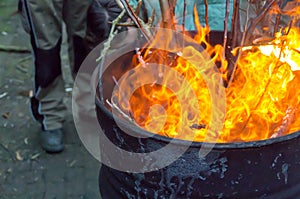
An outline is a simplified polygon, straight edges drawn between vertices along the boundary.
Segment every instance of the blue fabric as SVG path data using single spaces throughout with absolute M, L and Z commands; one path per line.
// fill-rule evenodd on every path
M 225 0 L 208 0 L 209 8 L 209 25 L 212 30 L 220 30 L 220 31 L 224 30 L 224 21 L 226 9 L 225 10 L 226 5 Z M 196 5 L 198 12 L 200 21 L 203 26 L 205 25 L 205 9 L 204 0 L 186 0 L 187 4 L 186 11 L 186 19 L 185 26 L 187 30 L 195 30 L 194 19 L 194 5 Z M 153 10 L 155 10 L 156 16 L 155 24 L 157 24 L 161 18 L 161 16 L 159 4 L 159 0 L 144 0 L 145 5 L 148 10 L 148 15 L 151 15 Z M 177 21 L 180 26 L 182 24 L 184 4 L 184 0 L 177 0 L 175 11 L 175 17 Z M 228 25 L 229 23 L 229 31 L 231 26 L 231 18 L 233 10 L 233 0 L 231 0 L 230 5 L 231 10 Z M 130 0 L 131 6 L 135 7 L 137 3 L 137 0 Z
M 208 0 L 208 4 L 209 6 L 208 11 L 209 11 L 208 15 L 209 23 L 211 30 L 224 30 L 224 22 L 226 9 L 226 5 L 225 0 Z M 187 30 L 193 30 L 195 29 L 194 22 L 194 5 L 196 5 L 198 12 L 200 22 L 204 27 L 205 23 L 205 5 L 203 0 L 188 0 L 185 2 L 187 2 L 185 26 Z M 177 0 L 175 15 L 179 17 L 178 20 L 179 24 L 182 24 L 182 21 L 184 0 Z M 233 3 L 231 0 L 231 13 L 229 19 L 229 27 L 231 24 L 231 18 L 233 7 Z

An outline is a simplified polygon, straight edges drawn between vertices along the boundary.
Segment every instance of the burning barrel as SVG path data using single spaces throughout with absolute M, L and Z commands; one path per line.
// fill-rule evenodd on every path
M 226 14 L 224 22 L 224 32 L 216 34 L 210 31 L 207 13 L 208 4 L 206 0 L 206 27 L 201 27 L 196 7 L 194 18 L 196 33 L 191 37 L 185 36 L 191 32 L 184 31 L 184 35 L 174 31 L 157 28 L 149 30 L 139 23 L 132 12 L 132 19 L 140 29 L 128 28 L 128 31 L 117 35 L 111 33 L 110 38 L 104 45 L 96 47 L 83 64 L 77 76 L 73 94 L 77 106 L 73 106 L 77 125 L 77 130 L 81 130 L 80 137 L 87 143 L 89 152 L 100 146 L 101 159 L 102 165 L 99 176 L 99 187 L 103 199 L 122 198 L 282 198 L 300 198 L 300 141 L 300 89 L 300 55 L 299 2 L 290 2 L 274 1 L 247 1 L 247 9 L 240 9 L 239 1 L 235 1 L 231 31 L 228 25 L 230 11 L 229 6 L 230 1 L 226 1 Z M 94 105 L 94 96 L 87 96 L 90 80 L 97 85 L 92 88 L 96 95 L 96 104 L 97 122 L 90 105 L 84 102 L 89 101 Z M 170 24 L 163 22 L 163 26 L 181 31 L 185 26 L 184 19 L 182 29 L 172 19 Z M 241 34 L 240 17 L 239 10 L 247 11 L 247 17 Z M 256 18 L 252 18 L 249 7 L 254 7 L 258 10 Z M 127 1 L 121 0 L 125 9 L 130 7 Z M 281 19 L 290 21 L 284 29 Z M 168 17 L 166 7 L 162 16 Z M 94 133 L 86 133 L 87 126 Z M 130 22 L 118 25 L 132 26 Z M 276 13 L 275 25 L 269 22 L 275 18 Z M 97 73 L 93 72 L 97 64 Z M 100 141 L 94 139 L 96 134 Z M 127 9 L 129 14 L 133 11 Z
M 110 64 L 110 68 L 103 74 L 96 98 L 96 110 L 99 123 L 107 140 L 101 138 L 100 139 L 101 159 L 106 163 L 102 165 L 99 176 L 99 185 L 101 194 L 103 199 L 118 198 L 292 198 L 300 198 L 300 132 L 294 132 L 283 134 L 282 129 L 286 131 L 290 129 L 291 120 L 298 122 L 297 113 L 288 111 L 292 104 L 285 106 L 288 110 L 276 124 L 266 125 L 259 119 L 255 119 L 255 113 L 247 119 L 247 113 L 243 121 L 257 131 L 253 134 L 249 133 L 245 127 L 237 122 L 237 126 L 227 136 L 221 137 L 214 143 L 206 143 L 200 136 L 193 139 L 173 136 L 166 131 L 162 133 L 153 134 L 151 130 L 153 126 L 142 123 L 146 117 L 142 114 L 148 114 L 152 111 L 126 112 L 127 103 L 119 104 L 113 103 L 115 97 L 123 99 L 126 92 L 119 96 L 113 96 L 115 87 L 124 89 L 121 77 L 134 68 L 135 64 L 132 64 L 132 57 L 136 57 L 139 63 L 143 62 L 139 52 L 129 52 Z M 141 157 L 141 162 L 133 161 L 136 154 L 147 154 L 161 150 L 167 147 L 169 148 L 158 156 L 148 155 Z M 185 128 L 199 131 L 207 129 L 208 124 L 198 123 Z M 131 107 L 136 110 L 141 106 L 146 106 L 139 101 L 132 97 L 129 101 Z M 199 155 L 200 149 L 208 149 L 207 155 L 203 156 Z M 141 97 L 146 97 L 145 93 L 139 95 L 140 90 L 136 89 L 134 95 Z M 248 110 L 241 109 L 237 111 L 243 116 Z M 180 154 L 175 160 L 169 162 L 179 150 Z M 138 171 L 134 171 L 129 168 L 144 167 Z M 155 88 L 156 81 L 153 85 L 146 84 L 148 87 Z M 116 147 L 112 147 L 107 144 L 108 140 Z M 113 114 L 113 108 L 117 109 L 118 114 Z M 267 133 L 262 129 L 274 129 Z M 162 166 L 161 162 L 168 162 L 169 164 Z M 158 117 L 161 112 L 158 106 Z M 158 56 L 165 55 L 163 51 Z M 175 56 L 171 53 L 169 59 Z M 104 101 L 100 98 L 112 100 Z M 135 84 L 129 79 L 130 84 Z M 257 126 L 252 125 L 257 121 Z M 137 71 L 131 71 L 131 75 Z M 206 106 L 204 101 L 202 108 Z M 260 109 L 256 105 L 255 110 Z M 259 140 L 256 136 L 262 136 Z M 167 119 L 163 121 L 168 123 Z M 229 124 L 225 122 L 225 126 Z
M 292 199 L 300 197 L 300 175 L 299 171 L 300 161 L 300 131 L 293 134 L 277 138 L 261 141 L 242 143 L 238 143 L 216 144 L 208 155 L 204 158 L 199 158 L 199 150 L 204 143 L 198 142 L 189 143 L 180 139 L 174 144 L 174 148 L 179 148 L 185 144 L 189 146 L 185 153 L 173 163 L 166 167 L 155 171 L 144 173 L 130 173 L 116 170 L 103 164 L 100 171 L 99 180 L 100 191 L 103 199 L 118 198 L 290 198 Z M 106 136 L 117 146 L 125 150 L 138 153 L 158 150 L 170 142 L 170 138 L 168 138 L 158 135 L 146 139 L 138 138 L 129 135 L 119 128 L 110 112 L 103 104 L 97 103 L 97 112 L 100 124 L 104 131 Z M 132 133 L 137 135 L 150 134 L 142 130 L 136 131 L 132 127 Z M 124 165 L 125 159 L 119 159 L 117 164 Z M 155 161 L 162 161 L 159 159 L 151 160 L 155 165 Z M 116 157 L 104 157 L 109 159 L 113 159 Z M 171 154 L 164 154 L 166 157 Z M 104 155 L 109 153 L 102 152 Z

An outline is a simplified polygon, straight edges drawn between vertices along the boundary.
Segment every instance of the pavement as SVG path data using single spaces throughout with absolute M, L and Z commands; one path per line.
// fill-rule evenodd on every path
M 29 94 L 32 89 L 33 75 L 33 66 L 31 53 L 7 52 L 0 50 L 0 199 L 58 199 L 75 198 L 89 199 L 100 198 L 98 186 L 98 176 L 100 163 L 91 156 L 84 147 L 78 137 L 73 121 L 71 111 L 71 92 L 66 92 L 65 102 L 69 109 L 69 115 L 67 116 L 65 125 L 66 145 L 65 151 L 59 154 L 52 155 L 44 152 L 40 147 L 39 140 L 40 125 L 33 120 L 29 111 Z M 30 49 L 29 41 L 29 37 L 23 30 L 19 16 L 15 13 L 17 8 L 17 0 L 0 0 L 0 46 L 8 49 L 9 46 L 16 46 L 20 48 Z M 63 71 L 67 90 L 72 88 L 72 79 L 68 66 L 67 49 L 64 41 L 62 53 Z

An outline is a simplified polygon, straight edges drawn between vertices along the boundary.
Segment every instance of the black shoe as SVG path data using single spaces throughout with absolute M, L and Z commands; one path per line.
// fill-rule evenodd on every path
M 43 149 L 47 152 L 52 153 L 58 153 L 64 150 L 64 144 L 63 137 L 64 137 L 62 129 L 55 129 L 57 130 L 52 130 L 42 131 L 41 134 L 41 145 Z

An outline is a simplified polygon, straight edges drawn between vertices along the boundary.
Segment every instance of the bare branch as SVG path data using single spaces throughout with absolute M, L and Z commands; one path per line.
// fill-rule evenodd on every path
M 224 34 L 223 49 L 223 59 L 226 59 L 226 54 L 225 56 L 226 52 L 225 54 L 227 48 L 227 44 L 228 30 L 228 23 L 230 11 L 230 0 L 226 0 L 226 10 L 224 22 Z
M 238 61 L 241 55 L 241 49 L 238 49 L 237 61 L 234 64 L 233 69 L 230 75 L 229 74 L 229 79 L 227 87 L 228 89 L 234 78 L 235 73 L 238 65 Z M 249 3 L 247 7 L 246 14 L 246 22 L 244 27 L 244 31 L 241 43 L 241 44 L 239 45 L 244 46 L 245 36 L 246 38 L 246 32 L 248 25 L 249 19 L 250 3 Z
M 136 12 L 135 12 L 138 17 L 140 14 L 141 9 L 143 1 L 141 0 L 139 0 L 137 5 Z
M 115 28 L 117 23 L 118 25 L 118 23 L 125 14 L 126 11 L 124 9 L 120 14 L 112 23 L 112 25 L 109 36 L 107 41 L 105 42 L 103 51 L 101 53 L 100 57 L 96 60 L 97 62 L 101 60 L 106 54 L 110 47 L 110 45 L 115 35 Z
M 115 110 L 120 114 L 127 120 L 132 123 L 136 125 L 135 121 L 133 120 L 135 119 L 133 119 L 122 111 L 121 108 L 118 107 L 113 101 L 109 102 L 109 100 L 106 100 L 106 102 L 111 108 Z
M 259 22 L 261 22 L 271 8 L 274 4 L 277 1 L 275 0 L 269 0 L 271 1 L 267 1 L 267 2 L 264 6 L 260 12 L 257 16 L 257 17 L 253 19 L 250 23 L 250 24 L 245 33 L 247 33 L 246 34 L 245 38 L 244 43 L 247 44 L 251 43 L 251 37 L 255 29 Z
M 276 32 L 278 32 L 279 28 L 279 26 L 281 19 L 281 14 L 277 14 L 276 17 L 275 25 L 274 28 L 273 32 L 273 36 L 275 36 Z
M 105 61 L 105 57 L 107 53 L 111 46 L 111 43 L 116 34 L 115 31 L 116 24 L 118 23 L 125 14 L 126 11 L 124 9 L 120 14 L 112 23 L 112 25 L 109 36 L 106 42 L 104 43 L 104 47 L 102 51 L 101 52 L 100 57 L 96 59 L 97 62 L 100 61 L 99 68 L 99 80 L 98 85 L 99 83 L 99 89 L 102 89 L 102 85 L 101 76 L 103 72 L 103 68 Z M 103 92 L 100 92 L 100 99 L 103 103 Z
M 208 0 L 204 0 L 205 8 L 205 20 L 206 28 L 209 28 L 209 13 Z M 210 38 L 208 33 L 207 37 L 207 41 L 210 41 Z
M 121 1 L 119 0 L 115 0 L 119 7 L 120 7 L 123 11 L 124 7 Z M 100 4 L 97 0 L 96 2 L 99 4 Z
M 149 26 L 151 27 L 153 25 L 155 17 L 155 13 L 156 14 L 154 9 L 153 8 L 152 14 L 148 21 Z
M 185 28 L 186 14 L 187 5 L 186 0 L 184 0 L 183 14 L 182 25 L 182 31 L 184 35 L 185 33 Z
M 171 3 L 167 0 L 159 0 L 161 11 L 162 20 L 162 24 L 163 28 L 175 29 L 174 28 L 174 20 L 173 7 L 171 6 L 174 6 L 169 4 Z
M 117 0 L 121 2 L 124 7 L 124 8 L 129 16 L 131 18 L 138 28 L 140 28 L 140 29 L 142 33 L 148 41 L 151 41 L 153 37 L 151 32 L 146 27 L 145 23 L 137 16 L 127 0 Z
M 232 42 L 231 47 L 232 49 L 236 47 L 238 40 L 237 42 L 238 36 L 238 34 L 239 36 L 241 32 L 240 27 L 240 0 L 234 0 L 234 8 L 232 20 Z
M 136 25 L 132 22 L 126 22 L 124 23 L 117 23 L 116 26 L 127 27 L 135 27 Z M 110 22 L 109 20 L 108 24 L 112 24 L 111 20 Z
M 205 8 L 205 19 L 206 27 L 209 27 L 209 21 L 208 14 L 209 16 L 208 4 L 208 0 L 204 0 Z

